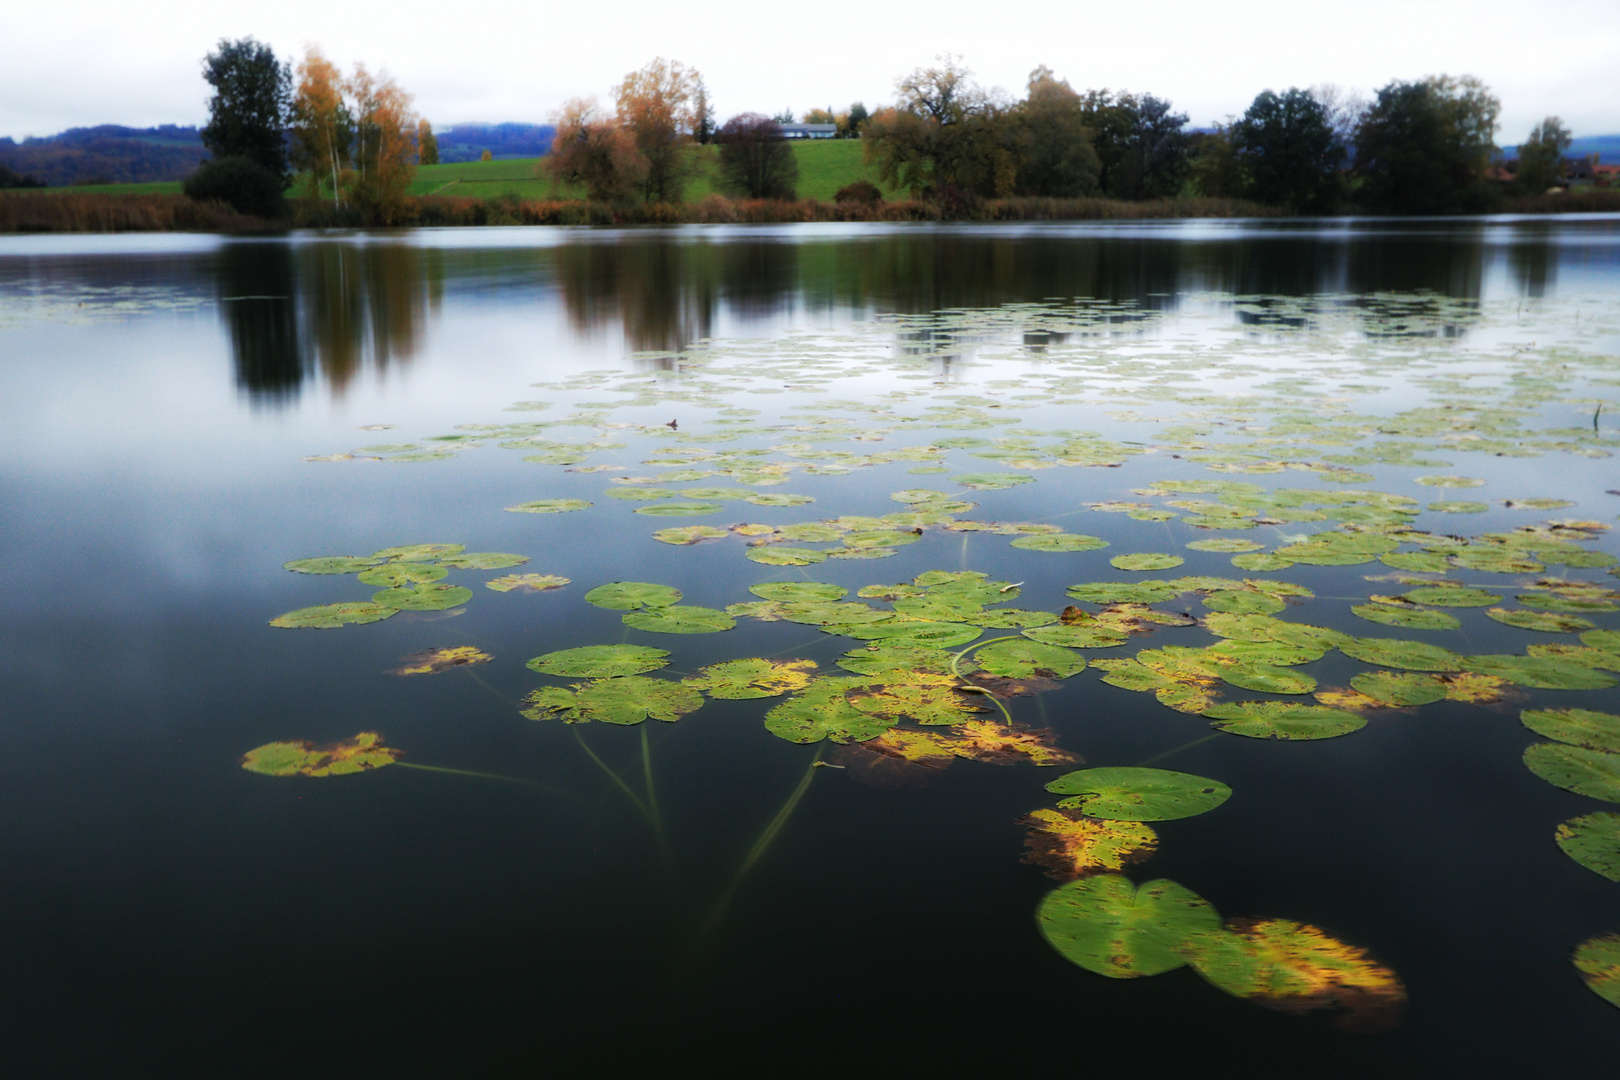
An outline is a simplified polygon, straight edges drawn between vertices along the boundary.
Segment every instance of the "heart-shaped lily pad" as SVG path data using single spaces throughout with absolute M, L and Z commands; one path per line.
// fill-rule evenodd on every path
M 669 651 L 652 647 L 626 644 L 584 646 L 548 653 L 528 661 L 526 666 L 540 673 L 557 676 L 595 678 L 640 674 L 663 667 L 668 663 Z
M 371 602 L 345 602 L 309 607 L 286 613 L 270 621 L 270 625 L 283 628 L 334 628 L 349 624 L 363 624 L 383 620 L 397 613 L 398 608 Z
M 1111 565 L 1118 569 L 1132 571 L 1154 571 L 1170 569 L 1182 565 L 1186 561 L 1180 556 L 1164 553 L 1137 553 L 1116 556 L 1110 559 Z
M 1222 731 L 1254 738 L 1269 738 L 1294 741 L 1330 738 L 1354 732 L 1365 726 L 1367 720 L 1355 714 L 1321 706 L 1303 706 L 1286 702 L 1250 701 L 1215 706 L 1204 710 L 1201 714 L 1215 721 L 1212 726 Z
M 808 684 L 817 665 L 807 660 L 776 662 L 760 658 L 749 658 L 723 662 L 702 668 L 696 675 L 685 680 L 687 685 L 705 692 L 713 699 L 754 699 L 774 697 L 802 689 Z
M 644 610 L 627 612 L 621 619 L 625 624 L 649 632 L 677 634 L 696 634 L 720 632 L 732 629 L 736 621 L 723 611 L 699 606 L 675 605 L 664 607 L 649 607 Z
M 379 733 L 363 732 L 352 738 L 320 747 L 308 741 L 275 742 L 252 749 L 241 760 L 241 767 L 248 771 L 273 776 L 301 775 L 315 777 L 350 775 L 393 764 L 403 751 L 384 746 Z
M 1098 875 L 1078 880 L 1050 891 L 1037 908 L 1037 924 L 1050 945 L 1062 956 L 1088 971 L 1114 978 L 1131 978 L 1156 975 L 1186 965 L 1185 948 L 1198 934 L 1218 932 L 1221 925 L 1219 915 L 1209 902 L 1177 883 L 1161 878 L 1138 887 L 1120 875 Z
M 974 657 L 981 668 L 992 675 L 1018 679 L 1041 677 L 1064 679 L 1085 669 L 1087 663 L 1084 657 L 1068 649 L 1033 640 L 1015 639 L 997 640 L 975 650 Z
M 1609 934 L 1589 939 L 1578 946 L 1573 955 L 1573 963 L 1587 987 L 1611 1004 L 1620 1007 L 1620 934 Z
M 1080 534 L 1057 533 L 1053 534 L 1021 536 L 1011 542 L 1010 547 L 1026 550 L 1061 553 L 1096 550 L 1108 547 L 1110 543 L 1099 538 Z
M 703 694 L 679 682 L 634 675 L 598 679 L 566 688 L 546 687 L 532 692 L 525 700 L 524 716 L 536 720 L 558 718 L 567 723 L 604 722 L 619 725 L 636 725 L 649 718 L 672 723 L 703 705 Z
M 682 598 L 680 590 L 659 584 L 640 582 L 615 582 L 593 588 L 583 598 L 595 606 L 611 610 L 631 611 L 646 607 L 665 607 L 679 603 Z
M 812 582 L 767 582 L 749 586 L 749 592 L 768 600 L 787 602 L 829 602 L 839 600 L 849 592 L 846 588 L 832 584 Z
M 1357 660 L 1381 666 L 1405 670 L 1450 672 L 1464 670 L 1465 664 L 1463 657 L 1451 651 L 1435 645 L 1399 639 L 1377 638 L 1355 638 L 1340 645 L 1340 650 Z
M 1219 781 L 1175 771 L 1137 767 L 1101 767 L 1071 772 L 1045 785 L 1048 791 L 1071 796 L 1058 803 L 1059 807 L 1075 809 L 1095 818 L 1143 821 L 1171 820 L 1194 816 L 1213 810 L 1230 798 L 1231 789 Z

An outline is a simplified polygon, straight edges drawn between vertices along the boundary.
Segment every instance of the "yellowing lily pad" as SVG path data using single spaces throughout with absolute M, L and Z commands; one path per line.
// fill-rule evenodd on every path
M 1293 1013 L 1326 1008 L 1350 1009 L 1355 1027 L 1384 1027 L 1407 998 L 1403 985 L 1393 971 L 1373 961 L 1364 950 L 1331 937 L 1317 927 L 1280 919 L 1268 920 L 1235 920 L 1220 932 L 1202 934 L 1193 939 L 1188 954 L 1195 969 L 1212 984 L 1230 994 Z
M 529 574 L 505 575 L 485 582 L 486 588 L 500 592 L 539 592 L 559 589 L 571 583 L 571 579 L 555 575 Z
M 1573 958 L 1573 963 L 1587 987 L 1611 1004 L 1620 1007 L 1620 934 L 1609 934 L 1590 939 L 1576 948 Z
M 1365 727 L 1366 719 L 1352 713 L 1321 706 L 1296 705 L 1288 702 L 1250 701 L 1215 706 L 1204 710 L 1203 715 L 1215 721 L 1212 726 L 1220 730 L 1253 738 L 1269 738 L 1293 741 L 1324 739 L 1348 734 Z
M 349 775 L 389 765 L 402 755 L 402 751 L 384 746 L 379 733 L 363 732 L 352 738 L 320 747 L 308 741 L 294 741 L 270 743 L 251 750 L 240 761 L 244 770 L 272 776 L 304 775 L 314 777 Z
M 330 575 L 356 573 L 377 565 L 380 560 L 376 557 L 330 556 L 294 560 L 283 564 L 285 569 L 300 573 L 323 575 Z
M 549 653 L 529 660 L 526 665 L 539 673 L 567 677 L 598 678 L 640 674 L 663 667 L 668 663 L 669 651 L 653 647 L 625 644 L 583 646 Z
M 565 688 L 547 687 L 534 691 L 525 698 L 524 716 L 536 720 L 558 718 L 567 723 L 603 722 L 619 725 L 636 725 L 649 718 L 666 722 L 673 722 L 702 706 L 704 695 L 680 682 L 633 675 L 603 678 Z
M 1046 784 L 1047 791 L 1072 796 L 1059 802 L 1059 808 L 1076 810 L 1090 817 L 1114 820 L 1152 821 L 1169 820 L 1195 816 L 1215 809 L 1230 797 L 1231 789 L 1221 782 L 1189 774 L 1167 770 L 1136 767 L 1101 767 L 1072 772 Z
M 1151 827 L 1138 821 L 1096 819 L 1074 812 L 1042 809 L 1035 811 L 1017 823 L 1028 827 L 1026 862 L 1044 867 L 1047 876 L 1059 881 L 1070 881 L 1091 875 L 1113 872 L 1150 857 L 1157 845 L 1157 835 Z
M 1114 978 L 1132 978 L 1157 975 L 1186 965 L 1187 943 L 1200 934 L 1219 932 L 1220 916 L 1209 902 L 1177 883 L 1163 879 L 1147 882 L 1139 887 L 1120 875 L 1098 875 L 1078 880 L 1049 892 L 1037 908 L 1037 924 L 1049 944 L 1062 956 L 1088 971 Z
M 685 680 L 686 685 L 706 692 L 710 697 L 720 699 L 747 699 L 768 698 L 803 689 L 809 682 L 817 666 L 814 661 L 805 660 L 774 662 L 766 659 L 750 658 L 724 662 L 702 668 L 697 675 Z
M 772 734 L 794 743 L 813 743 L 828 739 L 838 743 L 865 741 L 877 737 L 894 725 L 894 719 L 857 709 L 848 702 L 847 694 L 868 688 L 871 684 L 867 679 L 819 676 L 787 701 L 772 708 L 765 716 L 765 727 Z
M 345 602 L 303 608 L 282 615 L 270 621 L 270 625 L 283 628 L 334 628 L 349 624 L 363 624 L 379 621 L 397 614 L 398 607 L 386 606 L 373 602 Z
M 473 646 L 458 646 L 428 650 L 405 657 L 402 666 L 390 673 L 401 676 L 436 673 L 454 667 L 489 662 L 494 658 Z

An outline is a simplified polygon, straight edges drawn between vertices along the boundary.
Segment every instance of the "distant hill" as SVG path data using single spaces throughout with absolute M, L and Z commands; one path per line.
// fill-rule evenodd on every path
M 1620 163 L 1620 135 L 1599 135 L 1574 138 L 1566 154 L 1568 158 L 1584 158 L 1593 153 L 1599 153 L 1601 163 L 1611 164 Z M 1518 148 L 1514 146 L 1503 146 L 1504 157 L 1516 160 Z
M 548 154 L 555 132 L 555 126 L 517 123 L 452 125 L 435 132 L 439 145 L 440 162 L 446 164 L 479 161 L 484 150 L 489 150 L 493 159 L 534 158 Z
M 25 139 L 19 143 L 8 137 L 0 139 L 0 165 L 15 173 L 35 177 L 52 186 L 92 182 L 141 182 L 181 180 L 208 156 L 195 127 L 171 125 L 142 129 L 111 125 L 72 129 L 53 136 Z

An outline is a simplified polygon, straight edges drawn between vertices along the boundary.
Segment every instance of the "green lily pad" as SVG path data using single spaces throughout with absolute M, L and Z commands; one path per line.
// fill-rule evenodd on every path
M 1071 772 L 1045 785 L 1048 791 L 1071 796 L 1057 804 L 1062 808 L 1079 810 L 1091 817 L 1113 820 L 1155 821 L 1179 819 L 1198 815 L 1214 809 L 1230 798 L 1231 789 L 1221 782 L 1181 772 L 1141 767 L 1102 767 Z
M 285 570 L 301 573 L 323 575 L 330 575 L 356 573 L 377 565 L 380 560 L 376 557 L 330 556 L 294 560 L 283 564 Z
M 1426 552 L 1408 552 L 1406 553 L 1392 553 L 1381 555 L 1378 560 L 1389 567 L 1413 572 L 1442 573 L 1450 568 L 1450 564 L 1445 555 Z
M 672 527 L 658 530 L 653 533 L 654 539 L 667 544 L 682 546 L 695 544 L 703 540 L 724 538 L 730 535 L 728 530 L 706 525 Z
M 529 660 L 526 666 L 543 674 L 568 677 L 598 678 L 640 674 L 666 666 L 670 653 L 666 650 L 645 646 L 623 644 L 584 646 L 552 652 Z
M 1595 625 L 1588 620 L 1573 615 L 1544 612 L 1491 608 L 1485 613 L 1493 620 L 1516 628 L 1549 633 L 1569 633 L 1593 629 Z
M 1222 666 L 1219 670 L 1220 679 L 1232 685 L 1256 692 L 1294 695 L 1307 694 L 1315 690 L 1318 684 L 1314 677 L 1279 666 L 1261 663 L 1239 663 Z
M 768 582 L 749 586 L 749 592 L 768 600 L 803 603 L 836 601 L 847 595 L 848 589 L 837 585 L 812 582 Z
M 503 508 L 509 512 L 530 513 L 534 514 L 570 512 L 588 508 L 594 504 L 586 500 L 576 499 L 542 499 L 508 506 Z
M 1596 812 L 1559 824 L 1554 837 L 1562 851 L 1579 864 L 1612 881 L 1620 881 L 1620 813 L 1608 812 Z
M 1612 714 L 1577 708 L 1521 710 L 1521 721 L 1528 728 L 1545 737 L 1560 742 L 1587 748 L 1620 752 L 1620 717 Z
M 1531 772 L 1554 786 L 1603 801 L 1620 802 L 1620 754 L 1554 742 L 1533 744 L 1524 751 L 1523 760 Z
M 1588 988 L 1613 1006 L 1620 1007 L 1620 934 L 1610 934 L 1589 939 L 1576 948 L 1572 961 Z
M 464 545 L 454 544 L 418 544 L 386 548 L 373 553 L 373 558 L 393 560 L 403 562 L 423 562 L 461 553 L 464 549 Z
M 1264 546 L 1253 541 L 1236 538 L 1214 538 L 1194 541 L 1184 545 L 1187 549 L 1204 552 L 1237 553 L 1257 552 Z
M 1036 478 L 1027 474 L 1007 473 L 971 473 L 951 477 L 952 482 L 975 490 L 999 490 L 1034 482 Z
M 1461 624 L 1456 617 L 1447 613 L 1409 606 L 1378 603 L 1352 605 L 1351 610 L 1358 617 L 1374 622 L 1395 627 L 1425 630 L 1452 630 L 1460 628 Z
M 1110 563 L 1117 569 L 1133 571 L 1154 571 L 1170 569 L 1182 565 L 1185 561 L 1182 557 L 1165 553 L 1137 553 L 1117 556 L 1110 559 Z
M 1465 669 L 1464 658 L 1449 650 L 1429 644 L 1398 639 L 1362 637 L 1342 643 L 1339 648 L 1352 658 L 1379 666 L 1405 670 L 1454 672 Z
M 1057 533 L 1052 534 L 1020 536 L 1012 541 L 1009 546 L 1023 550 L 1058 553 L 1097 550 L 1108 547 L 1108 542 L 1096 537 L 1078 534 Z
M 596 587 L 585 594 L 585 601 L 601 608 L 623 611 L 631 611 L 646 607 L 666 607 L 679 603 L 683 594 L 673 587 L 643 582 L 616 582 Z
M 1084 657 L 1068 649 L 1032 640 L 1005 639 L 996 641 L 976 650 L 973 655 L 980 667 L 990 674 L 1015 679 L 1042 677 L 1065 679 L 1085 669 L 1087 663 Z
M 1620 654 L 1620 630 L 1597 630 L 1582 634 L 1580 639 L 1583 644 L 1604 651 Z
M 1304 706 L 1285 702 L 1251 701 L 1218 705 L 1204 710 L 1202 715 L 1216 721 L 1211 725 L 1219 730 L 1254 738 L 1271 738 L 1291 741 L 1324 739 L 1351 733 L 1365 726 L 1367 720 L 1352 713 L 1321 706 Z
M 319 747 L 308 741 L 291 741 L 270 743 L 251 750 L 241 760 L 242 769 L 269 776 L 287 776 L 300 775 L 318 777 L 356 774 L 392 764 L 402 755 L 402 751 L 384 746 L 379 733 L 363 732 L 351 739 Z
M 604 493 L 610 498 L 627 501 L 651 501 L 672 498 L 677 492 L 666 488 L 643 486 L 622 486 L 609 489 Z M 722 497 L 710 495 L 706 498 Z
M 768 545 L 748 548 L 745 556 L 753 561 L 766 565 L 785 566 L 801 566 L 824 562 L 828 553 L 813 549 Z
M 761 658 L 746 658 L 705 666 L 696 675 L 685 680 L 686 685 L 705 691 L 711 698 L 734 700 L 768 698 L 803 689 L 808 684 L 817 665 L 807 660 L 779 662 Z
M 381 565 L 360 572 L 358 579 L 361 583 L 375 586 L 398 587 L 414 584 L 424 584 L 440 580 L 448 576 L 448 569 L 438 564 L 401 562 Z
M 1484 655 L 1466 657 L 1467 670 L 1500 678 L 1518 685 L 1539 689 L 1568 690 L 1604 689 L 1615 686 L 1620 681 L 1596 669 L 1575 663 L 1540 657 L 1508 655 Z
M 1404 707 L 1419 706 L 1442 700 L 1446 695 L 1446 688 L 1443 681 L 1434 676 L 1420 673 L 1401 673 L 1381 671 L 1360 673 L 1351 680 L 1351 686 L 1363 694 L 1385 704 Z
M 374 603 L 403 610 L 424 611 L 444 610 L 466 603 L 473 595 L 470 589 L 458 586 L 423 584 L 408 588 L 391 588 L 378 591 L 371 598 Z
M 911 645 L 951 648 L 964 645 L 981 636 L 981 628 L 967 624 L 926 621 L 905 622 L 895 621 L 855 626 L 843 625 L 826 627 L 827 630 L 864 640 L 888 640 Z
M 1169 584 L 1156 581 L 1136 582 L 1104 582 L 1083 584 L 1071 586 L 1066 590 L 1068 596 L 1077 600 L 1103 605 L 1123 603 L 1148 604 L 1159 603 L 1174 599 L 1180 595 L 1180 590 Z
M 1620 605 L 1606 599 L 1587 599 L 1529 594 L 1516 597 L 1527 608 L 1563 613 L 1603 613 L 1620 609 Z
M 536 720 L 558 718 L 567 723 L 605 722 L 620 725 L 636 725 L 649 718 L 671 723 L 700 707 L 704 699 L 700 692 L 677 681 L 630 675 L 598 679 L 566 688 L 547 687 L 534 691 L 525 698 L 524 716 Z
M 1428 504 L 1426 509 L 1432 512 L 1443 513 L 1466 514 L 1484 513 L 1489 510 L 1489 505 L 1483 502 L 1463 500 L 1443 500 L 1434 502 Z
M 505 575 L 486 582 L 486 588 L 500 592 L 518 591 L 523 592 L 539 592 L 560 588 L 571 583 L 571 579 L 556 575 L 528 574 Z
M 1043 644 L 1069 648 L 1109 648 L 1125 643 L 1129 636 L 1126 632 L 1098 624 L 1061 624 L 1043 626 L 1022 630 L 1023 635 Z
M 813 497 L 801 494 L 783 493 L 759 493 L 749 495 L 745 501 L 755 505 L 780 507 L 803 505 L 815 501 Z
M 677 634 L 694 634 L 719 632 L 732 629 L 736 625 L 734 619 L 723 611 L 699 606 L 676 605 L 665 607 L 649 607 L 645 610 L 627 612 L 621 619 L 626 625 L 649 632 Z
M 397 613 L 398 608 L 371 602 L 345 602 L 303 608 L 282 615 L 270 621 L 270 625 L 283 628 L 334 628 L 349 624 L 366 624 L 388 618 Z
M 908 677 L 919 674 L 944 676 L 950 674 L 953 654 L 946 649 L 908 644 L 902 642 L 884 641 L 848 652 L 837 661 L 840 667 L 881 680 L 894 676 Z M 979 669 L 970 656 L 957 661 L 957 673 L 968 674 Z
M 872 685 L 868 679 L 823 676 L 818 677 L 787 701 L 774 707 L 766 713 L 764 724 L 770 733 L 791 742 L 806 744 L 829 739 L 839 743 L 866 741 L 877 737 L 894 725 L 895 719 L 861 711 L 850 704 L 846 696 L 852 691 L 864 689 Z
M 754 494 L 750 489 L 744 488 L 710 487 L 681 488 L 680 494 L 694 500 L 747 500 Z
M 1229 590 L 1207 595 L 1203 600 L 1204 605 L 1214 611 L 1237 614 L 1270 614 L 1286 609 L 1286 601 L 1277 596 L 1259 591 Z
M 1421 485 L 1448 488 L 1474 488 L 1486 485 L 1486 480 L 1479 478 L 1456 476 L 1435 475 L 1418 477 L 1413 481 Z
M 1481 589 L 1455 586 L 1436 586 L 1411 589 L 1402 596 L 1411 603 L 1442 607 L 1484 607 L 1501 601 L 1501 596 Z
M 529 557 L 510 553 L 480 552 L 459 554 L 442 558 L 439 565 L 461 569 L 482 570 L 502 569 L 528 563 Z
M 1236 554 L 1230 561 L 1237 568 L 1253 572 L 1267 572 L 1288 569 L 1295 565 L 1293 560 L 1270 553 Z
M 1156 975 L 1186 965 L 1184 951 L 1191 938 L 1220 930 L 1220 916 L 1209 902 L 1177 883 L 1162 878 L 1137 886 L 1120 875 L 1096 875 L 1071 882 L 1049 892 L 1036 910 L 1037 925 L 1050 945 L 1062 956 L 1088 971 L 1114 978 L 1131 978 Z
M 670 502 L 666 503 L 654 503 L 636 508 L 633 513 L 654 516 L 699 516 L 717 512 L 724 508 L 720 504 L 705 502 Z

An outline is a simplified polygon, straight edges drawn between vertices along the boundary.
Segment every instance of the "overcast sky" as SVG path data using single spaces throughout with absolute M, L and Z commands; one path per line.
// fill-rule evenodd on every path
M 346 68 L 356 60 L 391 71 L 437 128 L 464 121 L 545 121 L 565 97 L 591 93 L 605 98 L 621 75 L 658 54 L 680 60 L 703 73 L 721 119 L 737 111 L 880 104 L 891 98 L 894 79 L 945 51 L 961 54 L 980 82 L 1020 93 L 1031 68 L 1044 62 L 1075 86 L 1148 91 L 1169 99 L 1200 127 L 1242 112 L 1259 90 L 1329 82 L 1368 93 L 1391 80 L 1470 72 L 1484 79 L 1504 104 L 1498 143 L 1517 144 L 1543 115 L 1558 114 L 1577 135 L 1620 133 L 1620 0 L 1573 0 L 1550 7 L 1502 0 L 1362 0 L 1358 3 L 1163 0 L 1134 4 L 1052 0 L 998 4 L 944 0 L 924 4 L 788 4 L 718 0 L 686 4 L 641 0 L 556 4 L 486 0 L 473 4 L 385 5 L 305 0 L 247 4 L 234 0 L 77 0 L 59 6 L 16 1 L 0 21 L 0 134 L 20 138 L 103 122 L 142 126 L 206 121 L 206 89 L 198 62 L 219 38 L 253 35 L 291 57 L 313 42 Z

